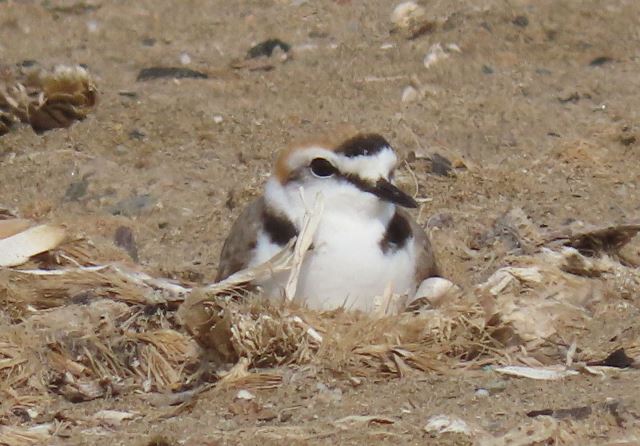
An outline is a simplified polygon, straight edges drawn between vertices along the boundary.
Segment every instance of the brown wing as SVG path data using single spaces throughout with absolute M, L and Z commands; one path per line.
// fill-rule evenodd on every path
M 417 251 L 417 257 L 415 277 L 418 285 L 425 279 L 430 277 L 441 276 L 430 241 L 428 236 L 424 230 L 410 214 L 405 209 L 397 208 L 397 212 L 407 220 L 410 224 Z
M 262 215 L 264 211 L 264 199 L 260 197 L 248 205 L 242 212 L 233 224 L 229 234 L 223 245 L 220 256 L 216 278 L 216 282 L 224 279 L 236 272 L 247 267 L 251 258 L 252 251 L 255 249 L 257 241 L 257 235 L 262 224 Z

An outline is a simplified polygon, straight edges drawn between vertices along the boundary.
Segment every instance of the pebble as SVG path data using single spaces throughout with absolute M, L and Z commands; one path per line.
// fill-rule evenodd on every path
M 114 215 L 132 216 L 139 215 L 142 211 L 146 210 L 155 204 L 158 201 L 149 194 L 142 194 L 144 195 L 139 195 L 122 200 L 109 208 L 109 212 Z
M 440 176 L 448 176 L 452 174 L 452 164 L 450 160 L 441 155 L 437 153 L 433 153 L 430 157 L 432 162 L 431 169 L 431 173 Z
M 425 68 L 429 68 L 435 64 L 439 61 L 445 59 L 450 56 L 445 52 L 440 43 L 436 43 L 431 46 L 428 51 L 423 61 Z
M 130 131 L 128 135 L 130 139 L 141 141 L 145 139 L 146 135 L 144 132 L 138 129 L 134 129 Z
M 247 59 L 262 57 L 270 57 L 273 55 L 274 51 L 278 50 L 284 53 L 288 53 L 291 49 L 291 45 L 281 40 L 276 38 L 272 38 L 259 43 L 250 48 L 247 54 Z
M 99 26 L 97 21 L 93 20 L 89 20 L 86 24 L 87 25 L 87 29 L 90 33 L 94 33 L 98 31 Z
M 505 390 L 507 386 L 507 381 L 503 380 L 494 380 L 487 383 L 487 385 L 483 388 L 486 390 L 492 395 L 499 393 Z
M 248 391 L 244 389 L 242 389 L 237 392 L 235 399 L 244 400 L 249 401 L 255 399 L 255 395 Z
M 204 79 L 208 79 L 208 74 L 186 68 L 174 67 L 167 67 L 158 66 L 154 67 L 150 67 L 141 69 L 135 81 L 145 81 L 163 78 L 184 79 L 182 78 Z
M 488 397 L 490 396 L 490 392 L 486 389 L 482 388 L 480 388 L 475 391 L 475 395 L 478 397 Z
M 88 175 L 84 175 L 81 179 L 70 183 L 65 193 L 64 198 L 65 201 L 78 201 L 86 195 L 88 188 L 89 184 L 88 179 Z
M 601 66 L 608 63 L 613 62 L 613 58 L 606 56 L 599 56 L 590 61 L 589 65 L 593 67 L 597 66 Z
M 180 54 L 179 59 L 181 64 L 183 65 L 187 65 L 191 63 L 191 58 L 188 53 L 184 52 Z
M 428 19 L 425 8 L 412 1 L 408 1 L 399 4 L 395 7 L 391 15 L 391 21 L 394 25 L 395 29 L 399 31 L 401 35 L 410 40 L 413 40 L 425 34 L 430 33 L 435 29 L 436 23 Z
M 118 155 L 123 155 L 127 153 L 128 152 L 128 148 L 124 145 L 122 144 L 118 144 L 115 148 L 115 153 Z
M 399 28 L 410 28 L 415 22 L 424 18 L 426 14 L 426 10 L 415 2 L 411 1 L 407 1 L 399 4 L 395 7 L 391 15 L 391 22 Z
M 419 93 L 417 89 L 412 86 L 406 86 L 403 91 L 402 94 L 401 101 L 404 102 L 412 102 L 418 99 L 419 97 Z
M 529 24 L 529 19 L 524 15 L 518 15 L 513 19 L 512 23 L 517 26 L 520 27 L 527 27 Z
M 318 391 L 320 400 L 324 400 L 326 402 L 337 402 L 342 400 L 342 395 L 343 393 L 341 389 L 337 387 L 332 389 L 323 383 L 320 382 L 316 384 L 316 388 Z

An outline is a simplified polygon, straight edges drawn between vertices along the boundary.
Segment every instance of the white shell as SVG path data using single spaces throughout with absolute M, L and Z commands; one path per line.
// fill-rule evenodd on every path
M 407 28 L 417 21 L 419 19 L 425 16 L 426 12 L 423 7 L 412 1 L 407 1 L 399 4 L 395 7 L 391 15 L 391 22 L 399 28 Z
M 63 228 L 59 226 L 47 225 L 42 225 L 33 227 L 14 235 L 0 240 L 0 267 L 8 267 L 17 266 L 27 262 L 30 257 L 55 248 L 64 240 L 65 232 Z
M 401 98 L 402 102 L 412 102 L 418 99 L 419 95 L 419 93 L 417 89 L 412 86 L 406 86 L 403 91 L 402 93 L 402 97 Z
M 448 293 L 458 288 L 455 284 L 448 280 L 440 277 L 432 277 L 422 281 L 415 294 L 413 300 L 424 298 L 430 301 L 437 301 Z

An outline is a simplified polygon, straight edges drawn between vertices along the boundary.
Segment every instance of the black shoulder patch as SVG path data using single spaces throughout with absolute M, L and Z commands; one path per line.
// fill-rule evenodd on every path
M 407 242 L 412 236 L 412 231 L 409 221 L 397 212 L 396 212 L 391 220 L 390 220 L 380 244 L 381 249 L 385 253 L 391 252 L 392 253 L 404 247 Z
M 335 152 L 343 154 L 348 157 L 366 156 L 373 155 L 381 151 L 385 147 L 390 147 L 390 145 L 385 138 L 378 134 L 359 134 L 345 141 L 336 148 Z
M 289 242 L 289 240 L 298 235 L 298 231 L 292 222 L 285 216 L 272 213 L 265 210 L 263 214 L 264 224 L 264 230 L 269 236 L 272 242 L 278 245 L 282 246 Z

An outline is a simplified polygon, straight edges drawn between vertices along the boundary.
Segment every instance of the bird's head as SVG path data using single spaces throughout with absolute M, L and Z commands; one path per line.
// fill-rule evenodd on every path
M 383 137 L 377 134 L 359 134 L 333 146 L 326 144 L 308 144 L 295 146 L 281 153 L 277 160 L 274 173 L 267 186 L 266 194 L 268 202 L 292 217 L 299 217 L 297 209 L 304 211 L 304 205 L 312 206 L 318 193 L 323 195 L 325 212 L 360 213 L 372 216 L 381 215 L 392 215 L 396 205 L 404 207 L 414 208 L 418 205 L 413 198 L 395 186 L 393 181 L 397 158 L 393 149 Z

